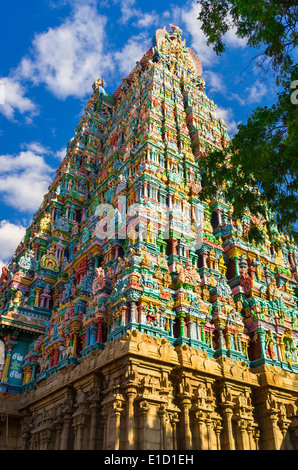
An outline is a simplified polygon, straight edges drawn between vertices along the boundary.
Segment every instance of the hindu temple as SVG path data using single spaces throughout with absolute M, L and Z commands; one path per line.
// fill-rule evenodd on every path
M 268 236 L 263 219 L 247 213 L 240 221 L 233 216 L 233 209 L 220 190 L 215 200 L 201 200 L 205 154 L 215 149 L 222 149 L 229 140 L 227 125 L 217 115 L 216 104 L 206 96 L 204 76 L 199 58 L 186 44 L 179 27 L 171 25 L 156 31 L 149 49 L 112 95 L 106 92 L 103 78 L 94 81 L 92 93 L 51 185 L 25 234 L 0 279 L 0 336 L 3 349 L 0 389 L 0 449 L 37 450 L 298 450 L 298 312 L 297 308 L 298 250 L 293 240 L 276 229 L 273 209 L 268 206 L 267 217 L 275 231 Z M 263 243 L 251 243 L 247 237 L 251 223 L 264 229 Z

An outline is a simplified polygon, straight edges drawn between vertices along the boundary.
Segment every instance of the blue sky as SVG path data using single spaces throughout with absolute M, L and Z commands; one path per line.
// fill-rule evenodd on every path
M 179 26 L 187 43 L 198 55 L 202 63 L 207 95 L 217 104 L 219 116 L 224 119 L 231 137 L 240 123 L 245 122 L 252 109 L 259 105 L 269 105 L 275 101 L 276 87 L 270 79 L 260 82 L 252 66 L 246 68 L 257 52 L 246 46 L 246 41 L 238 38 L 233 30 L 228 32 L 225 39 L 227 50 L 222 56 L 217 56 L 207 44 L 197 19 L 199 6 L 195 1 L 169 1 L 101 0 L 11 0 L 2 4 L 0 23 L 0 205 L 0 266 L 9 259 L 31 221 L 43 198 L 62 158 L 68 141 L 72 137 L 92 90 L 92 84 L 99 76 L 105 80 L 107 92 L 113 93 L 135 64 L 151 46 L 151 40 L 156 29 L 166 26 L 169 31 L 169 23 Z

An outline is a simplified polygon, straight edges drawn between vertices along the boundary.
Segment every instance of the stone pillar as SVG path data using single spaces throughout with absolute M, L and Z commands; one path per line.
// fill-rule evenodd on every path
M 70 441 L 69 443 L 70 434 L 70 430 L 72 419 L 72 409 L 70 408 L 65 410 L 64 411 L 63 422 L 63 426 L 61 436 L 60 446 L 60 450 L 71 450 L 69 449 Z
M 240 258 L 236 256 L 235 256 L 231 259 L 233 259 L 235 266 L 235 276 L 237 276 L 238 277 L 240 273 L 239 272 L 239 262 Z
M 181 402 L 182 404 L 182 420 L 184 439 L 184 443 L 183 448 L 186 450 L 190 450 L 192 447 L 192 439 L 190 426 L 189 411 L 191 407 L 191 402 L 190 398 L 183 398 Z
M 37 307 L 39 306 L 39 300 L 40 292 L 43 290 L 40 288 L 36 288 L 35 291 L 35 302 L 34 306 Z
M 74 442 L 74 450 L 88 450 L 89 444 L 84 440 L 84 436 L 85 430 L 88 424 L 88 429 L 90 429 L 90 418 L 91 414 L 89 404 L 86 393 L 80 388 L 78 388 L 77 392 L 75 406 L 74 404 L 75 411 L 73 415 L 73 427 L 75 431 Z
M 135 303 L 136 302 L 132 301 L 130 303 L 131 308 L 130 321 L 131 323 L 135 323 L 136 320 L 135 315 Z
M 48 450 L 48 448 L 51 438 L 51 430 L 49 429 L 44 429 L 46 430 L 42 430 L 40 434 L 40 450 L 44 450 L 44 451 Z
M 179 418 L 177 413 L 174 413 L 171 417 L 170 421 L 172 428 L 172 450 L 177 450 L 177 423 L 179 422 Z
M 99 389 L 95 388 L 95 389 L 91 391 L 91 395 L 88 398 L 91 414 L 90 424 L 89 445 L 89 450 L 96 450 L 96 440 L 98 428 L 97 430 L 97 424 L 99 405 Z
M 207 448 L 206 441 L 207 443 L 206 434 L 205 417 L 201 410 L 196 413 L 197 432 L 196 449 L 201 450 L 207 450 Z
M 2 374 L 1 382 L 6 383 L 8 382 L 8 375 L 10 364 L 12 353 L 12 351 L 17 342 L 10 339 L 7 339 L 5 343 L 6 355 L 5 362 Z
M 207 434 L 207 448 L 208 450 L 212 450 L 212 422 L 210 416 L 210 415 L 206 417 L 205 423 Z
M 86 424 L 86 419 L 84 415 L 79 415 L 74 417 L 73 426 L 75 431 L 74 450 L 87 450 L 83 448 L 83 434 Z
M 272 437 L 269 446 L 270 449 L 275 450 L 279 450 L 280 448 L 279 430 L 278 427 L 278 411 L 276 410 L 270 410 L 269 409 L 268 414 L 269 421 L 271 425 L 271 431 Z
M 144 305 L 140 305 L 138 308 L 138 323 L 145 323 L 145 310 Z
M 158 415 L 160 420 L 160 450 L 165 450 L 167 449 L 166 434 L 166 417 L 167 413 L 164 404 L 161 404 L 157 412 Z
M 204 343 L 205 341 L 205 333 L 204 326 L 206 323 L 206 321 L 201 321 L 201 329 L 200 327 L 201 335 L 201 339 Z
M 27 410 L 26 410 L 23 415 L 22 426 L 22 446 L 21 450 L 29 450 L 30 433 L 31 425 L 30 427 L 31 421 L 31 413 Z
M 206 260 L 207 254 L 204 252 L 201 253 L 202 259 L 202 263 L 203 267 L 207 267 L 207 263 Z
M 188 338 L 192 338 L 192 330 L 193 320 L 189 320 L 186 322 L 187 332 L 187 336 Z
M 107 450 L 108 439 L 109 423 L 110 410 L 109 407 L 105 406 L 102 410 L 103 428 L 103 450 Z
M 182 311 L 177 313 L 177 317 L 179 318 L 180 324 L 180 336 L 183 337 L 185 336 L 184 331 L 184 323 L 185 313 Z
M 222 425 L 221 427 L 219 423 L 215 423 L 214 427 L 214 431 L 216 436 L 216 450 L 221 450 L 221 445 L 220 436 L 222 429 Z
M 38 258 L 38 254 L 40 243 L 38 242 L 36 242 L 34 246 L 35 252 L 34 251 L 34 256 L 37 260 Z
M 252 425 L 249 423 L 247 427 L 248 443 L 248 450 L 256 450 L 255 441 L 254 443 L 253 433 L 254 429 Z
M 227 331 L 225 332 L 226 348 L 227 349 L 231 349 L 231 333 Z
M 112 408 L 113 411 L 115 416 L 115 436 L 114 449 L 112 450 L 116 450 L 116 451 L 120 449 L 120 423 L 121 415 L 123 411 L 121 400 L 113 403 Z
M 214 211 L 217 213 L 218 217 L 218 226 L 219 228 L 222 224 L 222 209 L 218 208 Z
M 98 322 L 98 326 L 96 342 L 102 342 L 102 332 L 103 318 L 99 318 Z
M 134 436 L 135 432 L 134 425 L 134 400 L 137 394 L 135 388 L 128 387 L 126 395 L 127 395 L 127 438 L 126 449 L 129 450 L 133 450 L 134 448 L 135 441 Z
M 216 324 L 216 329 L 217 329 L 219 333 L 219 337 L 220 349 L 223 349 L 224 348 L 223 335 L 223 331 L 225 328 L 222 324 L 218 324 L 217 326 Z
M 234 403 L 230 402 L 232 403 L 227 402 L 222 404 L 223 410 L 223 434 L 225 438 L 225 442 L 224 449 L 227 450 L 235 450 L 235 440 L 234 440 L 232 423 L 233 409 Z
M 55 440 L 54 449 L 56 450 L 60 450 L 61 436 L 62 435 L 63 425 L 61 420 L 54 422 L 55 436 Z
M 69 328 L 73 336 L 73 341 L 72 356 L 75 357 L 77 356 L 77 340 L 80 330 L 81 326 L 81 322 L 77 320 L 73 320 L 69 325 Z
M 247 424 L 245 420 L 239 420 L 238 422 L 237 420 L 237 425 L 238 433 L 237 431 L 238 441 L 238 446 L 239 450 L 248 450 L 249 447 L 246 439 L 247 435 L 246 426 Z
M 143 400 L 139 403 L 140 421 L 140 450 L 147 450 L 147 438 L 146 434 L 147 426 L 147 418 L 148 412 L 150 408 L 148 402 L 144 400 Z
M 264 358 L 266 357 L 265 350 L 265 346 L 266 332 L 262 328 L 258 328 L 256 331 L 258 335 L 260 340 L 261 350 L 261 357 Z

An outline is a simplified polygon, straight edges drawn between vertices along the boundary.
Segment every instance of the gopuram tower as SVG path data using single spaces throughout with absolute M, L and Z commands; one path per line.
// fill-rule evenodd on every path
M 235 220 L 232 207 L 220 192 L 217 200 L 200 200 L 205 153 L 226 146 L 228 138 L 226 124 L 216 115 L 216 106 L 205 94 L 201 63 L 196 54 L 186 46 L 179 27 L 170 25 L 170 30 L 158 29 L 152 40 L 152 46 L 112 95 L 106 93 L 101 79 L 94 82 L 92 95 L 49 190 L 0 280 L 0 333 L 5 351 L 0 387 L 0 449 L 54 450 L 59 449 L 147 450 L 298 449 L 297 397 L 298 369 L 297 348 L 298 332 L 296 287 L 298 251 L 293 241 L 276 230 L 274 239 L 265 232 L 263 244 L 250 244 L 247 235 L 251 222 L 263 228 L 263 220 L 247 213 L 242 220 Z M 274 226 L 273 212 L 268 207 L 268 217 Z

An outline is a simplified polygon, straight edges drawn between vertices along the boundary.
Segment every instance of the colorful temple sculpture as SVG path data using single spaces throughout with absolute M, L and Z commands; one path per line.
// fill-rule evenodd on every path
M 179 449 L 298 449 L 298 372 L 297 247 L 289 237 L 276 231 L 273 239 L 265 232 L 262 244 L 250 243 L 247 235 L 251 223 L 264 227 L 264 221 L 248 214 L 241 220 L 233 218 L 233 208 L 220 192 L 216 200 L 200 200 L 205 154 L 213 149 L 221 149 L 229 139 L 226 124 L 217 116 L 215 103 L 206 96 L 201 64 L 196 54 L 186 46 L 179 27 L 170 25 L 170 30 L 158 29 L 152 40 L 152 46 L 112 95 L 106 93 L 102 78 L 94 82 L 92 95 L 54 179 L 22 241 L 0 279 L 0 333 L 4 353 L 1 374 L 1 449 L 145 449 L 156 450 Z M 273 211 L 268 207 L 267 218 L 275 228 Z

